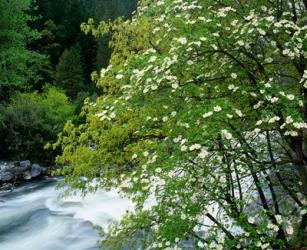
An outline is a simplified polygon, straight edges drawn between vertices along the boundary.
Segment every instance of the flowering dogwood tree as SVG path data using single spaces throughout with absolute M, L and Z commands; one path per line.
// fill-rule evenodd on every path
M 131 20 L 117 20 L 113 22 L 102 22 L 97 25 L 91 20 L 82 26 L 83 30 L 96 36 L 112 33 L 113 38 L 111 44 L 113 52 L 109 67 L 93 75 L 103 93 L 94 103 L 88 101 L 82 110 L 87 122 L 77 127 L 68 122 L 56 146 L 61 146 L 64 152 L 57 160 L 66 165 L 62 171 L 72 189 L 81 189 L 85 192 L 94 191 L 98 188 L 118 188 L 120 192 L 132 198 L 136 205 L 135 210 L 126 214 L 120 222 L 113 223 L 106 231 L 102 241 L 113 249 L 118 249 L 135 241 L 146 249 L 215 249 L 279 249 L 306 245 L 307 205 L 307 154 L 306 150 L 307 88 L 306 51 L 307 25 L 307 2 L 302 0 L 283 1 L 275 0 L 166 0 L 155 1 L 145 0 L 140 2 L 139 7 Z M 144 205 L 153 196 L 155 203 L 149 206 Z M 91 184 L 94 178 L 96 185 Z

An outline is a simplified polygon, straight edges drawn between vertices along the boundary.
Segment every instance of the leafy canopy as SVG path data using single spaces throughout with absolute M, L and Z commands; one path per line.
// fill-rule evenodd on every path
M 29 10 L 32 0 L 16 0 L 10 1 L 4 0 L 0 0 L 0 7 L 1 11 L 0 20 L 0 72 L 1 70 L 0 79 L 0 99 L 8 98 L 8 94 L 17 90 L 28 90 L 41 78 L 39 71 L 43 65 L 47 64 L 46 57 L 34 51 L 28 50 L 28 45 L 39 38 L 39 33 L 28 26 L 28 22 L 34 18 L 27 14 Z
M 185 249 L 192 244 L 195 249 L 205 248 L 210 249 L 281 249 L 291 246 L 303 246 L 306 239 L 304 232 L 307 221 L 306 197 L 307 193 L 306 114 L 307 99 L 306 42 L 306 1 L 256 1 L 170 0 L 148 1 L 144 0 L 131 20 L 119 19 L 113 22 L 102 22 L 96 25 L 92 19 L 81 27 L 96 36 L 113 33 L 111 45 L 113 52 L 109 66 L 94 75 L 103 93 L 94 103 L 88 101 L 83 110 L 87 122 L 77 127 L 68 122 L 56 146 L 62 147 L 63 152 L 57 161 L 66 165 L 62 171 L 72 189 L 78 188 L 86 192 L 101 188 L 117 188 L 136 202 L 136 211 L 127 213 L 123 220 L 110 226 L 103 241 L 115 250 L 134 242 L 138 231 L 142 236 L 142 243 L 146 249 Z M 143 206 L 152 195 L 156 199 L 152 206 Z M 91 180 L 96 180 L 94 188 Z
M 0 146 L 3 147 L 2 152 L 2 156 L 9 158 L 12 157 L 21 159 L 46 160 L 50 157 L 50 151 L 42 151 L 46 143 L 55 141 L 58 133 L 63 129 L 64 125 L 67 120 L 75 120 L 76 116 L 74 115 L 75 107 L 64 93 L 64 92 L 54 87 L 45 87 L 44 92 L 40 94 L 36 92 L 32 93 L 19 93 L 14 95 L 11 99 L 9 104 L 3 108 L 0 118 L 0 129 L 2 141 L 1 140 Z M 41 152 L 37 155 L 33 154 L 33 152 Z

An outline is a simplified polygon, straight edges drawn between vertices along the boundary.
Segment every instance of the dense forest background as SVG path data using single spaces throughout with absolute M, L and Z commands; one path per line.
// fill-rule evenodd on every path
M 111 54 L 111 50 L 108 45 L 112 35 L 96 39 L 90 35 L 85 35 L 80 28 L 80 24 L 91 17 L 97 20 L 111 20 L 120 16 L 129 17 L 137 5 L 137 0 L 108 0 L 104 1 L 98 0 L 15 0 L 11 1 L 0 0 L 0 71 L 0 159 L 12 159 L 16 160 L 25 159 L 52 162 L 54 153 L 43 148 L 46 144 L 55 140 L 67 120 L 71 120 L 76 123 L 80 122 L 79 114 L 84 100 L 87 96 L 93 99 L 99 93 L 91 79 L 91 73 L 107 65 Z

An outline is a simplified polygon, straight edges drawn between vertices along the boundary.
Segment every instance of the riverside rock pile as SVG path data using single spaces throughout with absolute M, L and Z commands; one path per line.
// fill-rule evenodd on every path
M 14 183 L 27 181 L 41 177 L 47 174 L 47 169 L 35 163 L 33 164 L 28 160 L 23 160 L 25 161 L 5 162 L 0 162 L 0 191 L 12 190 Z

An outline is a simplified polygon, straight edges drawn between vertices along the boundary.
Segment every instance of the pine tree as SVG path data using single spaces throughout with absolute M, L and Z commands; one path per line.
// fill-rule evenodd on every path
M 65 90 L 68 95 L 72 98 L 74 98 L 77 96 L 78 92 L 83 90 L 85 86 L 84 85 L 84 75 L 82 66 L 81 64 L 80 47 L 81 46 L 77 45 L 69 49 L 66 49 L 63 53 L 56 68 L 56 76 L 55 85 Z
M 50 56 L 50 59 L 53 66 L 58 60 L 61 54 L 61 44 L 59 44 L 56 40 L 56 35 L 57 27 L 53 20 L 50 19 L 46 21 L 45 20 L 43 28 L 41 32 L 41 38 L 38 42 L 38 47 L 41 52 Z
M 50 83 L 54 82 L 55 76 L 55 71 L 56 65 L 62 52 L 62 48 L 61 44 L 56 41 L 56 35 L 57 27 L 53 21 L 49 19 L 49 20 L 45 21 L 40 31 L 41 35 L 40 39 L 31 44 L 31 47 L 37 50 L 48 58 L 48 63 L 41 68 L 40 73 L 42 75 L 42 79 L 35 85 L 35 90 L 41 90 L 46 83 Z

